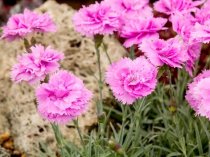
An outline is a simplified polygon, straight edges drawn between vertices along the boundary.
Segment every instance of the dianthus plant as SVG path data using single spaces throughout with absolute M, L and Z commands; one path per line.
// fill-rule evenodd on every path
M 26 48 L 26 53 L 18 56 L 16 65 L 12 67 L 11 78 L 15 83 L 26 82 L 35 88 L 37 103 L 37 109 L 41 117 L 52 124 L 61 157 L 116 157 L 121 156 L 130 157 L 153 156 L 157 157 L 168 156 L 209 156 L 210 152 L 209 142 L 210 138 L 210 125 L 208 121 L 210 117 L 210 81 L 209 58 L 205 66 L 198 66 L 203 43 L 207 45 L 210 41 L 210 1 L 196 0 L 159 0 L 152 5 L 148 0 L 105 0 L 81 8 L 76 12 L 72 19 L 75 30 L 83 35 L 93 39 L 95 46 L 95 52 L 97 59 L 98 76 L 96 77 L 98 84 L 98 92 L 94 93 L 97 98 L 96 106 L 98 122 L 95 128 L 91 128 L 88 133 L 80 132 L 78 117 L 86 112 L 93 96 L 92 92 L 86 88 L 82 80 L 70 72 L 60 69 L 60 63 L 64 58 L 64 54 L 50 47 L 46 47 L 40 44 L 36 44 L 33 34 L 38 33 L 56 32 L 56 25 L 47 13 L 39 14 L 26 9 L 22 14 L 13 15 L 2 29 L 2 38 L 8 41 L 23 40 Z M 103 37 L 110 35 L 114 36 L 121 41 L 128 53 L 117 61 L 112 62 L 112 56 L 107 52 L 108 48 Z M 63 137 L 58 125 L 64 125 L 72 121 L 75 125 L 80 139 L 79 145 L 74 144 Z M 101 53 L 105 53 L 110 64 L 104 72 L 102 68 Z M 103 97 L 103 87 L 110 88 L 110 96 L 109 101 Z M 46 150 L 41 152 L 43 156 L 48 155 Z

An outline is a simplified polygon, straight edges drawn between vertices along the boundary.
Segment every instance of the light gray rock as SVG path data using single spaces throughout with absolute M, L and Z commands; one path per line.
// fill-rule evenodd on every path
M 5 149 L 0 146 L 0 157 L 10 157 L 10 155 Z
M 4 112 L 0 114 L 0 129 L 5 125 L 7 125 L 1 122 L 9 120 L 9 126 L 7 126 L 13 136 L 15 145 L 22 151 L 26 152 L 27 156 L 33 157 L 37 156 L 39 142 L 45 142 L 49 147 L 54 148 L 55 145 L 54 138 L 50 124 L 42 119 L 37 112 L 36 106 L 36 102 L 34 94 L 34 89 L 25 83 L 15 84 L 10 81 L 10 69 L 16 62 L 17 55 L 24 53 L 23 41 L 15 41 L 11 43 L 0 41 L 0 103 L 1 101 L 0 107 L 5 106 Z M 90 102 L 88 112 L 79 118 L 80 127 L 83 133 L 86 133 L 91 126 L 97 123 L 96 109 L 95 102 L 97 100 L 98 90 L 96 76 L 98 76 L 98 72 L 96 64 L 96 57 L 93 40 L 82 36 L 78 33 L 74 31 L 71 19 L 75 11 L 70 7 L 66 5 L 60 5 L 53 1 L 48 1 L 35 11 L 42 12 L 48 12 L 58 26 L 58 31 L 53 34 L 41 35 L 43 34 L 36 35 L 36 41 L 45 45 L 49 45 L 65 54 L 65 58 L 62 64 L 62 68 L 72 72 L 79 77 L 84 80 L 85 85 L 94 93 L 94 97 L 91 103 Z M 113 37 L 106 37 L 105 41 L 108 46 L 108 52 L 113 61 L 117 60 L 125 54 L 125 50 L 121 46 Z M 67 126 L 61 126 L 61 129 L 65 137 L 70 139 L 78 144 L 78 136 L 71 124 Z M 104 71 L 109 63 L 104 52 L 101 52 L 102 58 L 102 65 Z M 104 96 L 106 99 L 109 95 L 108 88 L 104 88 Z M 1 118 L 3 114 L 4 118 Z

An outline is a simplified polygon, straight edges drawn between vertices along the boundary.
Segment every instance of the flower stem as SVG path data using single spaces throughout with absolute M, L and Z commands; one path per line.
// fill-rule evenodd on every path
M 169 82 L 170 87 L 169 92 L 171 98 L 173 98 L 174 94 L 173 92 L 172 81 L 172 76 L 171 72 L 169 68 L 167 68 L 167 71 Z
M 111 64 L 112 64 L 111 58 L 110 57 L 107 51 L 107 45 L 103 42 L 102 44 L 106 55 L 110 65 Z
M 54 132 L 55 137 L 57 142 L 58 147 L 62 150 L 64 146 L 64 140 L 59 128 L 59 126 L 57 124 L 51 123 L 52 128 Z
M 102 92 L 103 88 L 102 73 L 101 62 L 101 57 L 100 53 L 99 48 L 101 45 L 103 40 L 103 36 L 95 36 L 95 47 L 97 58 L 97 62 L 99 74 L 98 86 L 99 90 L 99 102 L 97 104 L 97 111 L 99 123 L 99 129 L 100 137 L 103 138 L 104 134 L 104 128 L 105 116 L 103 110 L 103 96 Z
M 103 101 L 102 103 L 103 99 L 102 91 L 103 87 L 102 75 L 101 64 L 101 58 L 99 50 L 99 49 L 96 45 L 95 49 L 96 48 L 97 61 L 98 65 L 99 75 L 98 85 L 99 89 L 99 100 L 98 113 L 100 116 L 103 112 Z
M 81 142 L 84 148 L 85 145 L 81 131 L 78 124 L 78 117 L 75 121 L 74 119 L 73 122 L 76 128 L 80 138 Z
M 28 40 L 24 38 L 24 46 L 26 51 L 30 53 L 30 48 L 31 46 Z
M 133 45 L 131 48 L 130 46 L 129 56 L 133 61 L 135 58 L 135 49 Z

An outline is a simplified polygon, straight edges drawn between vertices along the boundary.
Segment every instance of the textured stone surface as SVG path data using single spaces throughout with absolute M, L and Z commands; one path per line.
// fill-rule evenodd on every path
M 0 157 L 10 157 L 10 155 L 5 149 L 0 146 Z
M 5 130 L 10 130 L 13 136 L 15 144 L 19 149 L 25 151 L 29 157 L 37 156 L 36 154 L 38 150 L 38 142 L 46 142 L 50 147 L 54 147 L 54 138 L 49 122 L 43 121 L 37 112 L 36 107 L 36 101 L 34 95 L 34 89 L 26 84 L 25 83 L 19 84 L 13 84 L 10 79 L 10 70 L 13 64 L 15 64 L 17 55 L 24 53 L 23 41 L 15 41 L 11 43 L 8 43 L 4 41 L 0 41 L 0 117 L 0 132 L 2 127 Z M 79 118 L 80 127 L 83 132 L 87 132 L 89 127 L 97 122 L 95 111 L 95 102 L 97 99 L 98 90 L 96 78 L 98 74 L 96 63 L 96 58 L 93 40 L 82 36 L 74 31 L 72 24 L 71 18 L 75 11 L 67 5 L 60 5 L 53 1 L 48 1 L 36 10 L 39 12 L 48 12 L 58 26 L 58 33 L 44 35 L 40 34 L 36 35 L 36 41 L 45 45 L 49 45 L 65 54 L 65 58 L 62 63 L 62 68 L 66 69 L 83 79 L 85 84 L 95 95 L 93 101 L 90 103 L 88 112 Z M 105 42 L 108 46 L 108 52 L 112 60 L 117 60 L 125 54 L 125 51 L 116 40 L 111 37 L 106 37 Z M 76 142 L 78 137 L 71 123 L 69 125 L 61 127 L 65 137 L 70 138 L 71 140 Z M 102 66 L 104 70 L 109 63 L 104 52 L 101 52 L 102 58 Z M 108 95 L 108 88 L 104 88 L 104 94 L 106 98 Z

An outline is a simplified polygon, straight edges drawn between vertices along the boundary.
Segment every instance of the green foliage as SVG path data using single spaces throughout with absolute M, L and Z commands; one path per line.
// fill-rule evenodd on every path
M 172 85 L 164 85 L 160 83 L 153 94 L 146 98 L 138 101 L 132 106 L 126 106 L 119 103 L 117 106 L 105 107 L 106 111 L 104 126 L 105 135 L 101 138 L 97 130 L 92 130 L 90 134 L 84 137 L 84 147 L 79 147 L 65 141 L 64 140 L 57 126 L 53 126 L 60 151 L 61 157 L 180 157 L 203 157 L 210 156 L 210 123 L 204 118 L 196 117 L 184 98 L 187 82 L 191 81 L 185 71 L 178 71 L 178 77 L 175 82 L 176 86 Z

